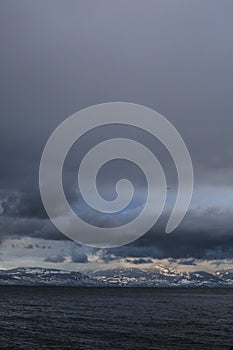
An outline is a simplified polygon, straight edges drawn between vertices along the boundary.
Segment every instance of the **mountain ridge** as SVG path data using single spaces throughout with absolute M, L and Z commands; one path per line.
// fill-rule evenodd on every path
M 31 267 L 20 267 L 16 268 L 7 270 L 0 270 L 0 285 L 29 285 L 42 286 L 44 285 L 53 286 L 101 286 L 104 284 L 86 275 L 79 272 L 51 268 Z
M 222 287 L 229 288 L 233 287 L 233 271 L 225 270 L 221 270 L 211 273 L 205 271 L 201 271 L 177 273 L 172 269 L 171 270 L 162 268 L 161 271 L 158 267 L 154 270 L 146 270 L 138 268 L 130 268 L 128 269 L 122 269 L 102 270 L 94 272 L 92 276 L 97 279 L 108 283 L 122 286 L 145 287 L 210 287 L 214 288 Z
M 173 270 L 156 268 L 155 270 L 148 270 L 137 268 L 120 268 L 101 270 L 85 274 L 81 272 L 50 268 L 32 267 L 21 267 L 7 270 L 0 270 L 0 285 L 18 285 L 41 286 L 66 286 L 89 287 L 168 287 L 202 288 L 206 287 L 213 288 L 233 288 L 233 270 L 221 270 L 211 273 L 204 271 L 177 273 Z

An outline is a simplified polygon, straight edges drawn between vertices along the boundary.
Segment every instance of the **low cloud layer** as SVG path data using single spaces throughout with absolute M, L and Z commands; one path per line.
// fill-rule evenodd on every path
M 165 213 L 159 222 L 146 234 L 138 240 L 128 245 L 117 248 L 108 249 L 108 255 L 101 257 L 107 262 L 111 258 L 111 254 L 124 257 L 130 256 L 135 257 L 174 258 L 199 258 L 220 259 L 231 258 L 233 251 L 233 239 L 232 224 L 233 212 L 227 208 L 222 209 L 215 207 L 206 209 L 197 207 L 189 210 L 180 226 L 173 232 L 169 234 L 165 234 L 165 227 L 169 213 Z M 51 240 L 67 240 L 69 239 L 59 232 L 48 219 L 30 218 L 24 218 L 20 216 L 14 217 L 7 215 L 1 215 L 0 219 L 1 223 L 1 237 L 2 241 L 11 238 L 30 237 Z M 86 262 L 88 258 L 76 249 L 72 248 L 72 258 L 74 262 Z

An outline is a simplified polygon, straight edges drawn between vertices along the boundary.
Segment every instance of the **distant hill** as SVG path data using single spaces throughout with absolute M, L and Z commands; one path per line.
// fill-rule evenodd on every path
M 63 286 L 101 286 L 104 284 L 100 281 L 98 281 L 81 273 L 73 271 L 69 271 L 54 269 L 31 267 L 26 268 L 22 267 L 8 270 L 0 270 L 0 285 L 35 285 L 42 286 L 40 285 Z
M 52 269 L 33 267 L 22 267 L 8 270 L 0 270 L 0 285 L 6 285 L 53 286 L 66 286 L 89 287 L 156 287 L 203 287 L 218 288 L 216 287 L 228 288 L 233 287 L 233 270 L 220 270 L 213 274 L 204 271 L 188 272 L 177 274 L 172 270 L 161 268 L 157 268 L 154 270 L 148 270 L 137 268 L 122 268 L 102 270 L 90 273 L 88 276 L 82 273 L 74 271 L 68 271 L 56 269 Z
M 117 268 L 119 269 L 103 270 L 92 273 L 92 276 L 98 280 L 103 281 L 112 285 L 122 286 L 157 287 L 229 287 L 233 287 L 233 271 L 224 270 L 218 271 L 213 274 L 204 271 L 188 272 L 177 274 L 171 269 L 157 268 L 154 270 L 148 270 L 137 268 Z

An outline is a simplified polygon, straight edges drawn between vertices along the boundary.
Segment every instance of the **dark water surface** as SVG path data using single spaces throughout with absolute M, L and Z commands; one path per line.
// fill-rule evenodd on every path
M 87 349 L 117 349 L 143 349 L 174 350 L 178 349 L 205 350 L 229 350 L 233 343 L 233 290 L 216 290 L 200 289 L 192 290 L 176 289 L 90 288 L 51 287 L 10 287 L 0 287 L 0 349 L 21 349 L 25 350 L 42 349 Z

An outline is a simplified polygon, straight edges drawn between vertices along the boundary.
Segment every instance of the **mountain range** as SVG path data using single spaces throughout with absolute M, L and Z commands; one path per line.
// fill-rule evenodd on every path
M 70 271 L 55 269 L 51 269 L 35 267 L 27 267 L 29 268 L 21 267 L 13 269 L 7 270 L 0 270 L 0 285 L 19 285 L 40 286 L 44 285 L 53 286 L 100 286 L 106 285 L 105 284 L 84 274 L 74 271 Z
M 101 270 L 84 274 L 79 272 L 35 267 L 20 267 L 15 269 L 5 270 L 0 270 L 0 285 L 18 285 L 41 286 L 45 285 L 52 286 L 68 286 L 91 287 L 177 287 L 208 287 L 212 288 L 219 287 L 226 288 L 233 287 L 233 270 L 220 270 L 214 273 L 203 271 L 176 273 L 173 269 L 157 268 L 153 270 L 147 270 L 139 268 L 121 268 Z

